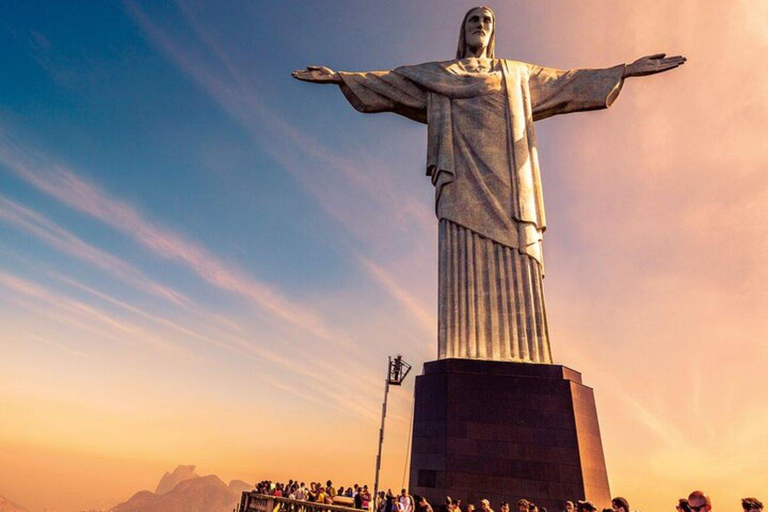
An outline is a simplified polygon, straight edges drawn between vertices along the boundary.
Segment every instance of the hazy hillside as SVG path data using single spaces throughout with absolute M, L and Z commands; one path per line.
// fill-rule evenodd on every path
M 161 479 L 155 491 L 155 494 L 164 494 L 170 491 L 183 481 L 200 477 L 195 473 L 196 465 L 179 465 L 172 473 L 166 472 Z
M 242 494 L 242 492 L 247 491 L 253 490 L 254 486 L 253 485 L 241 480 L 232 480 L 229 484 L 230 489 L 238 494 L 238 496 Z
M 127 501 L 113 508 L 112 512 L 231 512 L 239 502 L 241 494 L 240 486 L 233 482 L 234 488 L 229 487 L 215 475 L 185 479 L 179 483 L 171 490 L 162 494 L 143 491 L 137 493 Z

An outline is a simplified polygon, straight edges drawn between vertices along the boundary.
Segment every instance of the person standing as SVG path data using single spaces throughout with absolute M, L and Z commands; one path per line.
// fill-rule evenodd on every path
M 397 512 L 397 507 L 396 503 L 397 501 L 390 488 L 388 490 L 385 496 L 385 506 L 384 508 L 385 512 Z
M 752 497 L 747 498 L 743 498 L 741 504 L 742 504 L 742 508 L 744 512 L 763 512 L 763 503 L 756 498 Z
M 591 501 L 587 500 L 579 500 L 577 503 L 577 512 L 596 512 L 597 508 Z
M 712 503 L 710 497 L 702 491 L 696 490 L 689 494 L 688 499 L 688 504 L 691 512 L 708 512 L 712 510 Z
M 385 501 L 386 497 L 384 491 L 379 491 L 374 498 L 374 502 L 373 507 L 377 512 L 386 512 L 386 505 Z
M 315 502 L 319 504 L 325 504 L 327 499 L 327 495 L 324 489 L 321 485 L 318 484 L 317 487 L 317 494 L 316 492 Z
M 400 512 L 414 512 L 414 501 L 412 495 L 408 494 L 406 489 L 403 488 L 398 499 Z
M 675 508 L 676 508 L 676 512 L 691 512 L 688 502 L 689 501 L 685 498 L 680 498 Z
M 629 504 L 627 499 L 622 497 L 616 497 L 611 500 L 611 504 L 613 512 L 630 512 Z

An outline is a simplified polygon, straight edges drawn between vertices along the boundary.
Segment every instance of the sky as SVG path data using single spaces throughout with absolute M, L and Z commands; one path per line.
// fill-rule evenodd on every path
M 153 490 L 163 473 L 180 464 L 197 464 L 197 473 L 250 481 L 291 478 L 372 484 L 386 357 L 400 353 L 416 368 L 436 357 L 437 224 L 433 212 L 433 188 L 425 175 L 426 129 L 393 114 L 361 115 L 351 108 L 335 86 L 314 86 L 292 80 L 289 72 L 313 63 L 353 72 L 452 58 L 461 18 L 471 2 L 126 2 L 12 2 L 0 8 L 0 475 L 0 494 L 33 510 L 75 511 L 112 505 L 143 489 Z M 768 49 L 768 6 L 750 1 L 605 2 L 601 1 L 490 2 L 497 14 L 497 56 L 555 67 L 607 67 L 653 53 L 684 54 L 689 63 L 667 74 L 630 80 L 610 110 L 558 117 L 536 123 L 547 213 L 545 288 L 554 361 L 581 371 L 595 392 L 611 489 L 640 511 L 671 510 L 678 498 L 699 487 L 711 494 L 716 507 L 736 509 L 741 496 L 767 497 L 768 464 L 765 368 L 768 361 L 768 138 L 768 70 L 761 64 Z M 390 395 L 382 475 L 385 488 L 403 486 L 414 387 L 412 377 Z

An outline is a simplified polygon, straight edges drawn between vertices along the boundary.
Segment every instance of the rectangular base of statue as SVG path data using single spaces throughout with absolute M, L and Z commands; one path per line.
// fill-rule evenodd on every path
M 446 359 L 424 363 L 424 373 L 416 378 L 415 403 L 409 489 L 412 494 L 424 496 L 434 505 L 439 505 L 446 496 L 462 499 L 462 505 L 473 503 L 478 510 L 481 499 L 488 498 L 496 509 L 502 500 L 511 502 L 525 497 L 552 512 L 564 510 L 565 500 L 588 499 L 600 507 L 610 505 L 610 495 L 593 391 L 582 384 L 581 373 L 562 366 L 554 365 L 457 359 Z

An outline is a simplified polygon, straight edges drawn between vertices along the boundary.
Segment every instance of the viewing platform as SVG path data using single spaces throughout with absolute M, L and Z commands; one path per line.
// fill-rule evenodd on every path
M 245 491 L 242 495 L 238 512 L 360 512 L 364 509 L 358 509 L 351 506 L 345 506 L 341 503 L 331 504 L 320 503 L 261 494 L 254 491 Z M 349 500 L 352 506 L 351 498 L 342 497 L 341 500 Z

